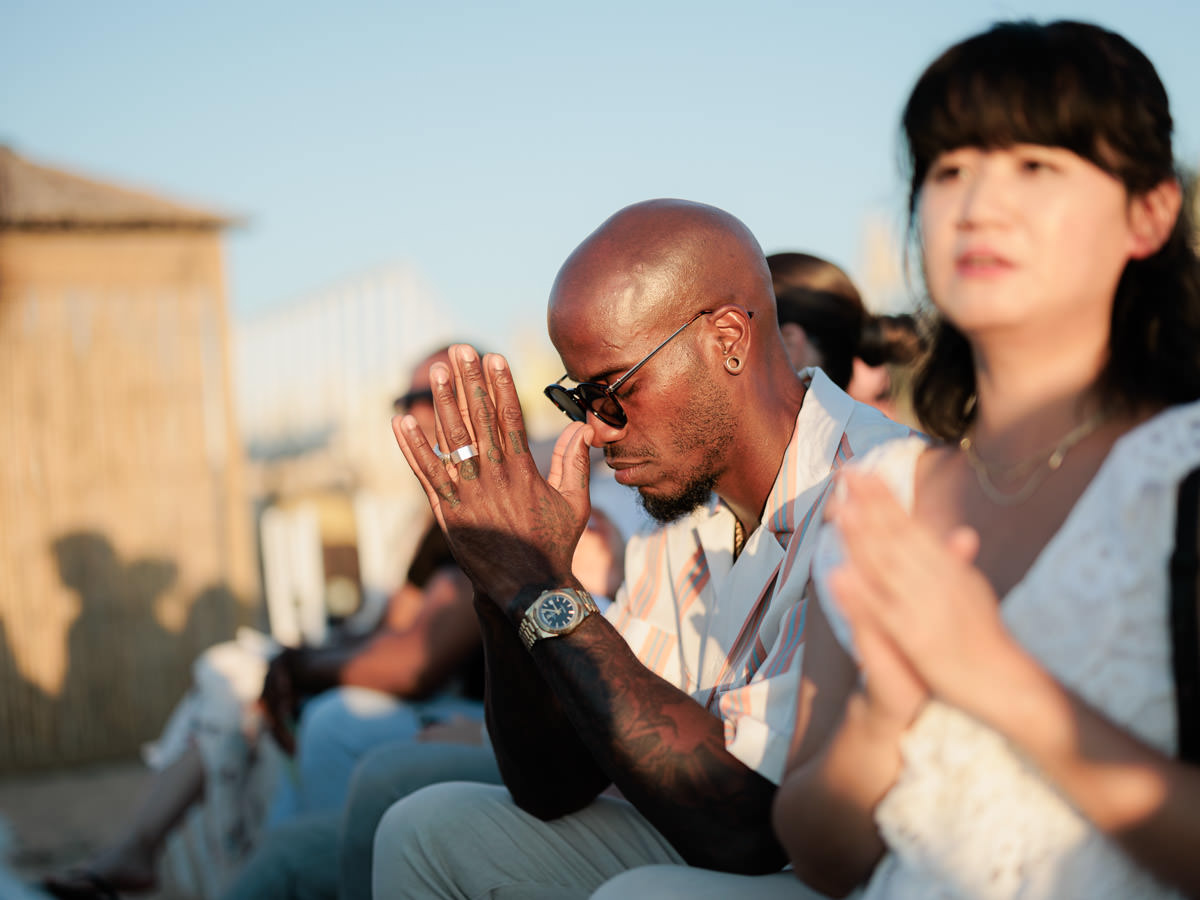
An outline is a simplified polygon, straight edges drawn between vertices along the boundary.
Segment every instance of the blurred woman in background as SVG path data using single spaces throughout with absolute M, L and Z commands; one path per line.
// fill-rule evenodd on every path
M 814 365 L 823 369 L 830 379 L 855 399 L 876 407 L 894 420 L 911 421 L 911 410 L 907 401 L 908 372 L 919 357 L 924 345 L 915 317 L 908 315 L 873 315 L 867 311 L 855 284 L 839 266 L 808 253 L 782 252 L 767 256 L 776 296 L 777 317 L 790 360 L 798 370 Z

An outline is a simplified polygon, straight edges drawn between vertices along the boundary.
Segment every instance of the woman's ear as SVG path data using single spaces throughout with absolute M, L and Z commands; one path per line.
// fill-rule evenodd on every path
M 1167 178 L 1144 194 L 1131 198 L 1129 210 L 1132 243 L 1130 256 L 1134 259 L 1144 259 L 1156 253 L 1168 239 L 1178 218 L 1182 202 L 1182 192 L 1179 182 L 1174 178 Z

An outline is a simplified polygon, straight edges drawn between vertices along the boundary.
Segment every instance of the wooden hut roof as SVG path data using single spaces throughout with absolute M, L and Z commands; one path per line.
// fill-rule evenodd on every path
M 0 146 L 0 229 L 115 228 L 161 228 L 216 229 L 234 224 L 234 219 L 214 211 L 181 204 L 157 195 L 86 178 L 72 173 L 37 164 L 20 156 L 8 147 Z

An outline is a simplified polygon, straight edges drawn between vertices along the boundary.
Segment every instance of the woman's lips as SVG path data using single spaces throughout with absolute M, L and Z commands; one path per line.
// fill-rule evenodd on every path
M 997 275 L 1011 271 L 1014 267 L 1012 262 L 1002 255 L 988 248 L 971 248 L 957 256 L 955 262 L 956 270 L 960 275 L 969 276 L 988 276 Z

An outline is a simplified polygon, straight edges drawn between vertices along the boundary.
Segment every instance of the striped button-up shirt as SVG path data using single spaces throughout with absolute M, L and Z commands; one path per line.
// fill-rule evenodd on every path
M 718 498 L 678 522 L 632 537 L 626 551 L 626 581 L 606 614 L 647 668 L 688 693 L 724 721 L 727 750 L 776 784 L 781 779 L 794 723 L 804 642 L 805 594 L 814 542 L 834 472 L 851 458 L 887 440 L 912 434 L 911 430 L 850 399 L 818 369 L 801 373 L 809 386 L 759 525 L 735 562 L 733 558 L 734 515 Z

